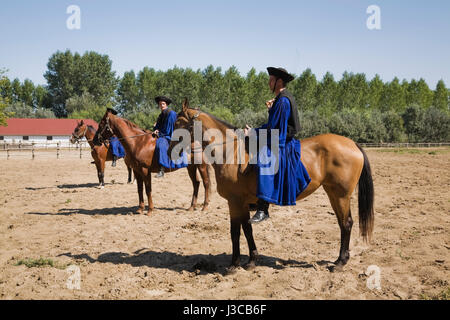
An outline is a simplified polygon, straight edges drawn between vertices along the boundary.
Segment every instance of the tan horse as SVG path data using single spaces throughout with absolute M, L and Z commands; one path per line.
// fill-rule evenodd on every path
M 341 233 L 341 241 L 339 257 L 334 263 L 340 270 L 349 260 L 349 246 L 351 230 L 353 223 L 350 210 L 350 200 L 355 187 L 359 182 L 359 225 L 361 234 L 366 241 L 371 236 L 374 222 L 373 204 L 374 200 L 374 192 L 370 166 L 367 156 L 360 146 L 348 138 L 332 134 L 325 134 L 301 140 L 301 159 L 309 174 L 311 179 L 309 186 L 296 199 L 300 200 L 310 195 L 321 186 L 325 189 L 337 218 Z M 249 221 L 249 204 L 256 204 L 257 178 L 257 171 L 251 166 L 235 164 L 214 164 L 218 193 L 228 201 L 231 223 L 232 257 L 231 266 L 227 269 L 231 272 L 240 265 L 240 253 L 239 242 L 241 225 L 248 243 L 250 257 L 246 267 L 251 268 L 255 266 L 258 255 L 252 232 L 252 227 Z M 193 134 L 194 121 L 201 121 L 202 130 L 219 129 L 225 138 L 227 129 L 237 129 L 211 115 L 189 107 L 186 99 L 175 123 L 175 129 L 183 128 L 189 131 L 193 140 Z M 223 144 L 223 154 L 226 154 L 226 143 L 234 143 L 234 159 L 237 159 L 237 142 L 236 135 L 229 140 L 229 135 Z M 201 142 L 204 148 L 214 142 L 210 140 Z M 176 142 L 172 142 L 169 151 L 173 148 Z M 249 155 L 246 151 L 246 158 L 247 164 Z
M 105 161 L 113 161 L 113 156 L 112 151 L 109 145 L 104 144 L 98 145 L 94 145 L 93 140 L 96 132 L 95 128 L 85 123 L 82 119 L 77 124 L 73 132 L 70 140 L 73 144 L 79 141 L 84 137 L 85 137 L 91 148 L 91 155 L 94 160 L 97 170 L 99 182 L 99 187 L 104 187 L 104 177 Z M 128 179 L 127 183 L 132 183 L 132 170 L 130 164 L 129 158 L 125 154 L 124 161 L 128 170 Z
M 94 138 L 94 144 L 100 144 L 113 135 L 117 136 L 120 140 L 130 160 L 130 164 L 133 169 L 137 183 L 139 199 L 139 206 L 138 213 L 143 213 L 145 207 L 143 195 L 143 186 L 144 184 L 148 201 L 148 209 L 147 214 L 150 215 L 154 208 L 151 193 L 151 173 L 159 172 L 160 168 L 158 162 L 153 159 L 157 138 L 153 136 L 153 133 L 142 129 L 128 120 L 118 117 L 115 110 L 108 108 L 104 116 L 100 122 L 97 132 Z M 187 210 L 195 210 L 199 185 L 200 183 L 197 174 L 197 169 L 202 179 L 205 190 L 205 198 L 202 210 L 204 211 L 208 209 L 211 188 L 208 167 L 205 163 L 196 165 L 192 164 L 187 167 L 194 188 L 194 192 L 190 208 Z M 166 172 L 174 171 L 179 169 L 165 169 Z

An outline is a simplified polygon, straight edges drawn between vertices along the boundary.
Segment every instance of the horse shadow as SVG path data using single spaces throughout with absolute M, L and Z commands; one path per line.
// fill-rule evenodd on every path
M 55 215 L 68 216 L 77 214 L 81 214 L 93 216 L 98 215 L 123 215 L 136 214 L 138 207 L 117 207 L 98 209 L 94 209 L 72 208 L 65 208 L 59 209 L 57 213 L 49 212 L 28 212 L 25 214 L 36 215 Z
M 91 216 L 102 215 L 135 215 L 133 214 L 139 215 L 136 211 L 140 208 L 137 206 L 132 207 L 117 207 L 97 209 L 72 208 L 65 208 L 59 209 L 57 213 L 49 212 L 28 212 L 25 214 L 36 215 L 55 215 L 66 216 L 82 214 Z M 187 211 L 187 208 L 177 207 L 155 207 L 156 210 L 177 211 Z
M 164 269 L 169 269 L 180 273 L 183 271 L 194 272 L 198 275 L 203 275 L 217 273 L 224 275 L 228 274 L 227 267 L 231 259 L 231 255 L 223 253 L 215 255 L 207 254 L 201 254 L 185 255 L 167 251 L 160 252 L 149 250 L 143 248 L 131 254 L 120 252 L 109 252 L 101 254 L 96 258 L 94 258 L 85 253 L 81 254 L 63 253 L 57 256 L 66 256 L 72 259 L 86 261 L 90 263 L 110 263 L 118 265 L 123 264 L 127 264 L 136 267 L 141 267 L 145 266 L 153 268 Z M 279 270 L 287 268 L 315 268 L 313 264 L 303 261 L 289 260 L 285 260 L 270 256 L 260 255 L 258 260 L 257 265 Z M 248 261 L 248 256 L 242 255 L 242 261 Z
M 85 188 L 94 188 L 99 186 L 99 183 L 86 183 L 82 184 L 62 184 L 57 186 L 57 188 L 62 189 L 68 189 Z M 111 184 L 109 183 L 105 183 L 105 186 Z

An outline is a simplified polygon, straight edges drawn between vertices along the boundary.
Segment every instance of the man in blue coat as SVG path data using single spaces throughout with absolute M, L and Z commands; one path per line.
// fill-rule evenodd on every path
M 308 185 L 311 180 L 306 170 L 301 161 L 300 145 L 300 141 L 294 138 L 300 129 L 297 106 L 294 98 L 291 93 L 286 90 L 286 84 L 295 78 L 284 69 L 280 68 L 269 67 L 267 68 L 269 75 L 269 86 L 271 90 L 276 96 L 276 98 L 268 102 L 269 114 L 268 123 L 256 129 L 256 133 L 259 137 L 259 130 L 263 129 L 267 129 L 267 144 L 259 151 L 257 164 L 258 172 L 258 178 L 257 195 L 258 199 L 256 214 L 248 221 L 251 223 L 257 223 L 269 218 L 269 203 L 283 206 L 296 204 L 296 198 Z M 275 134 L 274 129 L 279 129 L 279 139 L 278 154 L 272 152 L 271 143 L 271 135 Z M 277 170 L 268 171 L 273 165 L 273 163 L 266 163 L 267 158 L 277 161 Z M 247 133 L 249 128 L 247 125 Z
M 168 156 L 168 150 L 174 127 L 177 117 L 177 113 L 167 107 L 173 102 L 170 98 L 163 96 L 159 96 L 155 98 L 155 100 L 159 107 L 161 112 L 153 129 L 154 133 L 158 136 L 156 143 L 155 156 L 160 166 L 160 170 L 156 177 L 156 178 L 160 178 L 164 177 L 164 168 L 174 169 L 175 168 L 182 168 L 187 166 L 187 157 L 183 154 L 184 157 L 180 157 L 178 160 L 174 161 Z

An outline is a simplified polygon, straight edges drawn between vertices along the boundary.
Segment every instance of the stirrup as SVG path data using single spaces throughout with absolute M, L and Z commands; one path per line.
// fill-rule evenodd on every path
M 162 168 L 155 177 L 158 178 L 163 178 L 164 176 L 164 171 Z

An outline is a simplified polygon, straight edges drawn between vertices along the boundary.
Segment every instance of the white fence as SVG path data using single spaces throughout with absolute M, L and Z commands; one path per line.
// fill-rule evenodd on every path
M 69 142 L 68 143 L 58 142 L 36 143 L 5 143 L 0 143 L 0 159 L 23 158 L 35 159 L 41 157 L 55 157 L 56 159 L 65 158 L 72 158 L 76 157 L 80 159 L 87 156 L 91 157 L 90 153 L 91 149 L 87 141 L 80 141 L 80 143 L 73 144 Z
M 450 146 L 450 142 L 434 143 L 428 143 L 422 142 L 424 143 L 360 143 L 361 146 L 367 148 L 429 148 L 444 147 L 448 147 Z

